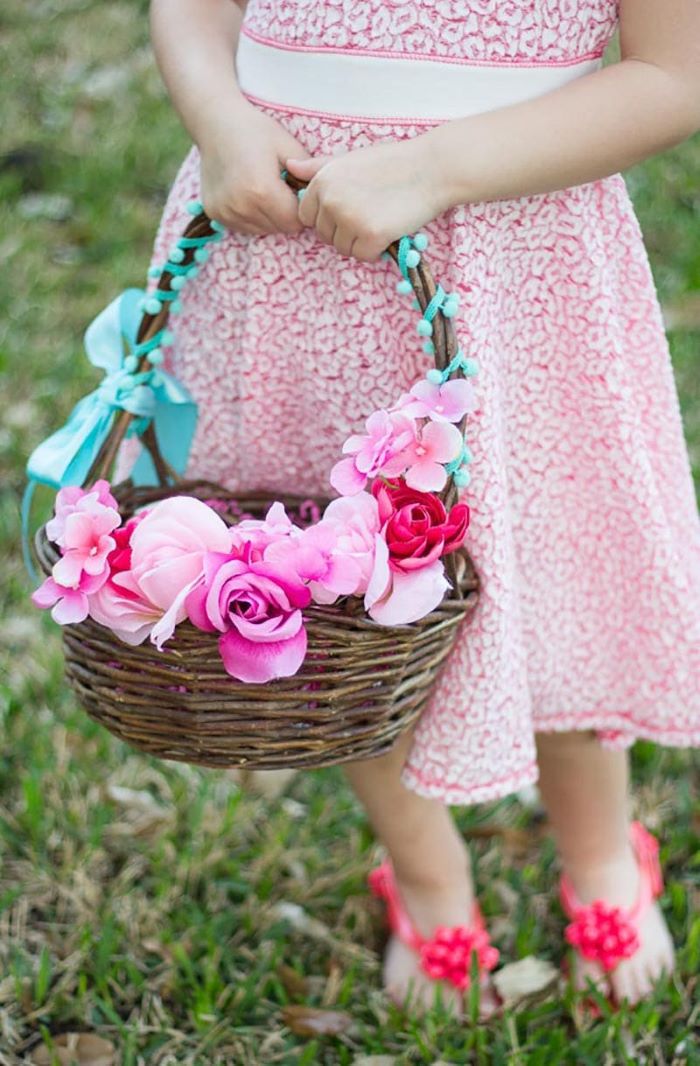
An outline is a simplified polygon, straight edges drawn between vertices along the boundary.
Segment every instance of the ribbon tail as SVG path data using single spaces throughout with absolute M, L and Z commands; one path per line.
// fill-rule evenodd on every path
M 21 540 L 23 559 L 25 567 L 31 579 L 35 582 L 39 582 L 40 577 L 35 568 L 31 554 L 29 535 L 29 527 L 31 508 L 34 493 L 37 483 L 35 480 L 31 479 L 26 484 L 22 498 L 21 507 Z

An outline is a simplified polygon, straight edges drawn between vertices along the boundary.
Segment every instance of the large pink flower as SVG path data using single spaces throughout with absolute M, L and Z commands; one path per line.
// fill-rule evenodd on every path
M 405 455 L 405 480 L 409 487 L 428 492 L 441 490 L 446 483 L 447 474 L 443 464 L 451 462 L 460 455 L 463 444 L 462 435 L 456 426 L 448 422 L 431 422 L 424 426 L 419 436 L 407 449 Z
M 306 654 L 307 640 L 301 609 L 309 604 L 311 597 L 309 588 L 279 565 L 266 560 L 253 558 L 252 545 L 246 545 L 240 555 L 218 552 L 206 552 L 204 559 L 204 581 L 187 595 L 187 612 L 192 622 L 204 631 L 221 633 L 219 650 L 227 672 L 241 681 L 260 683 L 296 674 Z
M 378 533 L 375 537 L 375 552 L 373 572 L 364 597 L 365 608 L 371 618 L 382 625 L 400 625 L 416 621 L 431 612 L 442 600 L 449 585 L 444 575 L 444 567 L 439 559 L 419 569 L 408 572 L 391 568 L 389 564 L 389 549 L 383 536 Z
M 345 441 L 342 451 L 351 457 L 340 461 L 331 469 L 330 482 L 341 495 L 352 495 L 363 490 L 368 480 L 380 473 L 388 477 L 400 475 L 406 468 L 405 452 L 416 439 L 415 422 L 402 413 L 379 410 L 372 413 L 366 421 L 367 434 L 352 435 Z
M 142 643 L 149 635 L 153 627 L 163 615 L 163 609 L 146 598 L 137 583 L 131 570 L 132 553 L 131 540 L 134 531 L 148 512 L 142 511 L 133 516 L 123 527 L 115 531 L 116 548 L 108 556 L 109 579 L 89 597 L 89 615 L 97 622 L 107 627 L 126 643 L 134 645 Z
M 436 421 L 458 422 L 468 413 L 472 412 L 475 406 L 475 393 L 472 383 L 464 379 L 456 378 L 437 385 L 423 378 L 413 385 L 409 393 L 402 396 L 395 409 L 408 416 L 416 418 L 426 417 Z
M 159 648 L 172 634 L 176 625 L 186 617 L 185 598 L 194 586 L 203 579 L 203 560 L 207 551 L 228 552 L 230 544 L 230 530 L 214 511 L 198 499 L 186 496 L 175 496 L 156 502 L 135 529 L 131 538 L 131 574 L 141 596 L 160 610 L 162 616 L 152 629 L 151 639 Z

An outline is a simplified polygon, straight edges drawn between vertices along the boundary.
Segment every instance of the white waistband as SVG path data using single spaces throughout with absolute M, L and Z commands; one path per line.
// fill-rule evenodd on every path
M 601 67 L 601 58 L 588 58 L 564 65 L 500 65 L 447 61 L 422 57 L 281 46 L 250 35 L 244 30 L 240 35 L 236 59 L 237 76 L 242 92 L 260 102 L 288 109 L 324 115 L 381 120 L 438 122 L 484 112 L 539 96 Z

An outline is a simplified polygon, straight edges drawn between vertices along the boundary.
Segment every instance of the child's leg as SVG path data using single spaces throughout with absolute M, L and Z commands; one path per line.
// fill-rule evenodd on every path
M 399 890 L 408 913 L 419 932 L 425 936 L 431 935 L 438 924 L 451 925 L 470 922 L 473 892 L 468 850 L 454 824 L 448 808 L 438 801 L 426 799 L 407 789 L 400 783 L 399 776 L 413 737 L 409 730 L 387 755 L 346 765 L 345 770 L 352 787 L 365 809 L 376 834 L 385 846 L 391 858 Z M 391 936 L 384 961 L 384 983 L 387 990 L 397 1002 L 403 1001 L 412 981 L 417 1002 L 432 1004 L 435 993 L 435 982 L 429 981 L 420 970 L 416 953 Z M 460 999 L 451 986 L 442 985 L 443 1001 L 459 1005 Z
M 633 904 L 638 891 L 638 868 L 629 840 L 630 820 L 628 806 L 628 760 L 626 752 L 606 750 L 591 733 L 550 733 L 537 735 L 541 794 L 548 813 L 562 862 L 581 901 L 587 904 L 599 897 L 612 904 L 627 907 Z M 633 957 L 620 963 L 609 976 L 610 987 L 616 999 L 634 1002 L 648 995 L 655 980 L 663 970 L 673 969 L 673 946 L 659 907 L 655 903 L 640 924 L 641 947 Z M 583 987 L 589 977 L 603 983 L 603 971 L 593 964 L 580 962 L 577 972 L 577 983 Z

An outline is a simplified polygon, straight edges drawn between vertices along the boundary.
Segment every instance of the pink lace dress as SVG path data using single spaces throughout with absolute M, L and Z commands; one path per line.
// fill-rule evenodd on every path
M 426 226 L 430 267 L 446 289 L 461 293 L 458 332 L 465 352 L 479 359 L 478 408 L 468 427 L 472 480 L 463 495 L 473 510 L 468 545 L 484 582 L 479 607 L 462 631 L 418 726 L 402 780 L 418 793 L 458 805 L 503 796 L 537 779 L 534 738 L 536 731 L 595 730 L 607 745 L 624 745 L 639 737 L 676 746 L 700 743 L 700 526 L 667 343 L 645 248 L 622 176 L 618 175 L 553 193 L 456 207 Z M 307 230 L 300 237 L 229 235 L 217 246 L 196 283 L 185 288 L 168 365 L 194 393 L 201 410 L 188 473 L 221 481 L 231 488 L 332 493 L 327 477 L 343 442 L 373 408 L 390 403 L 432 365 L 416 334 L 410 300 L 395 293 L 396 268 L 385 259 L 369 264 L 342 258 Z M 248 97 L 285 126 L 312 154 L 341 152 L 385 139 L 413 138 L 444 116 L 406 112 L 411 63 L 423 88 L 419 100 L 474 112 L 537 93 L 596 65 L 617 24 L 616 0 L 249 0 L 241 39 Z M 157 238 L 153 262 L 161 262 L 186 221 L 185 202 L 198 195 L 198 156 L 193 148 L 175 180 Z M 389 71 L 403 93 L 370 93 Z

